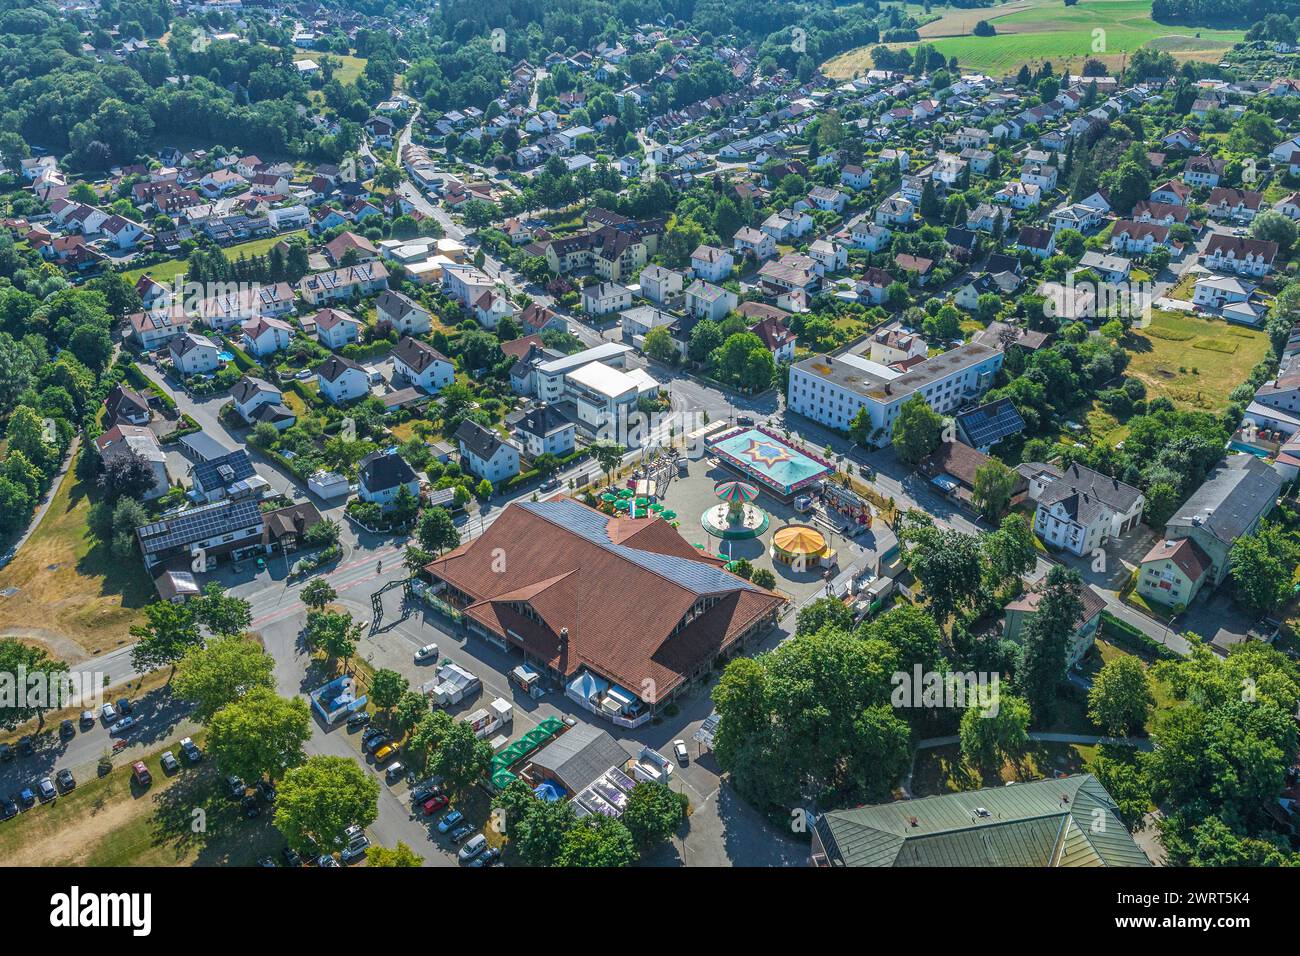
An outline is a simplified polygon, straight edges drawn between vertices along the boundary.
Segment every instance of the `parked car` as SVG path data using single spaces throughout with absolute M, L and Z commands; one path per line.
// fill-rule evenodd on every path
M 458 810 L 452 809 L 437 823 L 437 828 L 440 833 L 446 833 L 463 822 L 463 814 Z
M 12 761 L 15 757 L 15 753 L 12 747 L 8 743 L 0 744 L 0 761 L 7 762 Z
M 559 479 L 551 476 L 541 483 L 540 490 L 544 492 L 548 492 L 559 487 Z
M 128 698 L 123 697 L 118 699 L 116 706 L 117 711 L 121 714 L 130 714 L 133 710 L 133 706 L 131 702 Z
M 387 768 L 386 775 L 387 782 L 390 784 L 397 782 L 406 772 L 405 766 L 399 761 L 394 763 Z
M 39 780 L 37 785 L 40 798 L 44 802 L 55 798 L 58 792 L 52 780 L 48 777 L 44 777 Z
M 496 863 L 502 854 L 498 847 L 489 847 L 488 849 L 470 861 L 468 865 L 476 868 L 490 866 Z
M 458 853 L 458 858 L 461 863 L 467 863 L 482 854 L 487 848 L 487 844 L 486 837 L 481 833 L 476 834 L 463 845 Z
M 145 764 L 141 761 L 135 761 L 132 765 L 133 776 L 136 782 L 142 786 L 147 786 L 151 784 L 152 780 L 151 775 Z
M 20 813 L 20 809 L 16 800 L 11 796 L 0 799 L 0 818 L 4 819 L 8 819 Z
M 241 806 L 244 816 L 249 819 L 255 818 L 261 814 L 261 808 L 256 798 L 250 794 L 244 797 Z
M 386 742 L 373 751 L 374 759 L 376 766 L 380 766 L 395 758 L 398 753 L 398 748 L 393 742 Z
M 56 775 L 56 783 L 59 789 L 65 793 L 74 790 L 76 787 L 75 777 L 70 769 L 65 768 L 58 771 Z
M 111 703 L 105 702 L 101 708 L 101 716 L 106 724 L 112 724 L 117 718 L 117 713 Z
M 420 805 L 432 797 L 441 793 L 441 790 L 437 786 L 426 784 L 413 789 L 411 793 L 411 801 L 413 805 Z
M 110 735 L 123 736 L 130 732 L 137 724 L 137 718 L 130 716 L 124 716 L 110 727 Z
M 95 715 L 93 711 L 89 710 L 83 710 L 80 716 L 80 725 L 82 729 L 87 729 L 93 726 L 95 722 Z
M 415 662 L 422 663 L 431 660 L 436 660 L 438 656 L 438 645 L 435 643 L 429 643 L 418 649 L 415 653 Z
M 34 739 L 29 735 L 25 735 L 18 740 L 18 752 L 20 756 L 31 756 L 34 752 Z
M 337 868 L 342 865 L 330 854 L 323 854 L 317 858 L 316 865 L 322 868 Z
M 291 867 L 300 867 L 302 864 L 302 858 L 293 848 L 286 845 L 282 850 L 281 854 L 286 866 Z
M 259 866 L 266 868 L 276 868 L 277 865 L 272 857 L 268 856 L 262 856 L 257 861 Z
M 351 844 L 340 853 L 341 861 L 346 864 L 363 858 L 371 844 L 368 838 L 363 835 Z
M 678 739 L 673 741 L 673 747 L 676 758 L 680 764 L 685 765 L 689 762 L 689 755 L 684 740 Z
M 176 773 L 180 768 L 179 762 L 172 751 L 165 751 L 160 758 L 161 766 L 164 772 L 170 774 Z
M 386 733 L 381 731 L 376 733 L 367 740 L 363 741 L 363 750 L 368 753 L 375 755 L 378 760 L 377 752 L 384 749 L 390 745 L 391 737 Z
M 246 790 L 246 786 L 243 780 L 239 777 L 235 775 L 228 775 L 225 780 L 228 791 L 231 797 L 238 799 L 244 797 Z
M 277 794 L 276 787 L 268 780 L 259 780 L 255 787 L 257 794 L 269 805 L 274 804 Z
M 24 788 L 19 795 L 19 800 L 24 808 L 30 808 L 35 804 L 36 798 L 34 793 L 31 788 Z
M 202 758 L 202 754 L 198 747 L 194 743 L 190 737 L 186 737 L 181 740 L 179 745 L 186 759 L 191 763 L 198 763 Z
M 458 843 L 462 841 L 474 832 L 474 828 L 471 824 L 463 823 L 450 831 L 449 836 L 453 842 Z
M 448 805 L 449 800 L 444 794 L 437 794 L 427 799 L 423 804 L 423 811 L 424 815 L 429 816 Z M 439 828 L 441 832 L 441 824 Z
M 370 713 L 364 711 L 360 711 L 348 717 L 346 723 L 347 729 L 354 730 L 363 727 L 370 723 L 371 719 Z
M 60 724 L 60 735 L 61 739 L 68 739 L 75 736 L 76 732 L 76 727 L 71 719 L 63 719 Z

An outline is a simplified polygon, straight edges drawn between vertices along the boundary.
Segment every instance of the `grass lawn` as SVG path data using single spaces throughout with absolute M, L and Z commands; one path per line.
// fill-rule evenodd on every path
M 1066 68 L 1077 73 L 1085 59 L 1096 56 L 1114 67 L 1140 47 L 1147 46 L 1167 51 L 1177 59 L 1210 59 L 1244 37 L 1243 31 L 1210 29 L 1159 24 L 1150 19 L 1151 0 L 1084 0 L 1072 7 L 1063 7 L 1058 0 L 1019 0 L 1001 7 L 955 10 L 920 28 L 920 37 L 946 57 L 956 56 L 962 67 L 1001 75 L 1013 72 L 1022 64 L 1036 64 L 1049 59 L 1058 75 Z M 844 78 L 872 67 L 868 46 L 839 55 L 822 66 L 832 78 Z M 999 35 L 992 37 L 972 37 L 971 30 L 980 19 L 990 21 Z M 914 48 L 916 43 L 908 42 L 889 46 Z
M 0 572 L 0 589 L 16 587 L 18 592 L 7 598 L 0 598 L 0 633 L 52 638 L 49 646 L 58 651 L 57 639 L 70 638 L 90 654 L 108 651 L 131 641 L 127 630 L 141 618 L 141 608 L 155 598 L 155 590 L 138 557 L 124 562 L 113 558 L 107 546 L 93 538 L 88 527 L 91 502 L 87 486 L 76 477 L 75 469 L 66 476 L 39 526 L 11 563 Z
M 353 83 L 363 72 L 367 64 L 367 59 L 353 56 L 320 51 L 304 51 L 295 53 L 294 62 L 310 59 L 320 64 L 327 57 L 339 62 L 334 77 L 344 84 Z
M 1151 397 L 1164 395 L 1183 409 L 1217 412 L 1226 407 L 1230 392 L 1248 377 L 1250 370 L 1268 353 L 1268 337 L 1264 332 L 1226 323 L 1222 320 L 1202 318 L 1181 313 L 1155 311 L 1149 327 L 1132 330 L 1125 344 L 1132 357 L 1126 373 L 1143 381 Z
M 1194 288 L 1198 277 L 1196 273 L 1189 272 L 1181 277 L 1177 283 L 1166 292 L 1166 297 L 1190 302 L 1194 293 Z
M 255 256 L 267 254 L 271 247 L 283 240 L 287 240 L 295 236 L 306 236 L 306 230 L 298 231 L 274 235 L 226 247 L 223 252 L 228 260 L 235 261 L 242 255 L 250 258 Z M 146 271 L 157 281 L 165 283 L 184 273 L 188 263 L 186 259 L 172 259 L 157 264 L 125 272 L 124 277 L 133 283 Z
M 1032 741 L 1029 748 L 1017 763 L 1007 762 L 996 772 L 976 770 L 968 766 L 962 758 L 959 745 L 955 744 L 921 750 L 917 753 L 911 787 L 913 794 L 918 797 L 973 790 L 1002 785 L 1010 781 L 1029 781 L 1051 776 L 1056 770 L 1066 774 L 1083 772 L 1087 763 L 1096 755 L 1097 748 L 1092 746 Z
M 135 783 L 128 763 L 123 761 L 108 776 L 78 781 L 78 788 L 48 804 L 36 806 L 0 827 L 0 857 L 10 866 L 124 866 L 253 865 L 261 855 L 276 854 L 283 842 L 266 812 L 254 820 L 244 820 L 236 802 L 225 795 L 218 770 L 210 760 L 169 777 L 162 772 L 158 757 L 165 748 L 180 753 L 175 741 L 144 760 L 154 780 L 151 786 L 143 789 Z

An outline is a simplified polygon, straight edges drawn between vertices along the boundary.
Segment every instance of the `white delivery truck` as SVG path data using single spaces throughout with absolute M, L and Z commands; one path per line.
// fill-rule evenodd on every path
M 480 679 L 455 663 L 447 663 L 440 667 L 435 678 L 425 683 L 421 690 L 438 706 L 453 706 L 477 693 L 482 687 Z
M 479 709 L 463 718 L 473 729 L 478 739 L 485 739 L 503 727 L 511 725 L 513 720 L 513 707 L 511 703 L 503 698 L 495 698 L 488 707 Z

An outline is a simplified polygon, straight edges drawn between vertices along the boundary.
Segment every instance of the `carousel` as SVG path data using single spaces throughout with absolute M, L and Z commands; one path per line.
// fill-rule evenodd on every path
M 829 547 L 826 537 L 821 531 L 809 525 L 799 524 L 791 524 L 778 529 L 773 536 L 771 552 L 773 560 L 800 570 L 816 567 L 830 567 L 836 563 L 836 552 Z
M 766 512 L 754 503 L 760 491 L 753 485 L 739 480 L 726 480 L 716 483 L 714 492 L 720 503 L 707 509 L 701 516 L 701 525 L 710 535 L 727 540 L 738 540 L 758 537 L 764 533 L 769 526 L 770 520 Z

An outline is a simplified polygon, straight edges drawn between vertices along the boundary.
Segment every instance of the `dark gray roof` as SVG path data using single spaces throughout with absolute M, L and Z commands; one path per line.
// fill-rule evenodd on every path
M 279 394 L 279 390 L 262 379 L 245 375 L 231 389 L 231 396 L 241 405 L 260 391 L 272 391 Z
M 461 422 L 454 436 L 458 442 L 467 448 L 476 456 L 484 461 L 490 461 L 504 441 L 497 433 L 468 419 Z
M 332 382 L 336 380 L 346 371 L 350 369 L 360 372 L 368 378 L 368 374 L 362 366 L 352 360 L 336 355 L 331 355 L 317 369 L 318 375 L 325 380 Z
M 1107 475 L 1077 464 L 1073 464 L 1063 471 L 1062 478 L 1053 481 L 1044 491 L 1039 501 L 1046 506 L 1068 498 L 1078 492 L 1083 492 L 1116 512 L 1127 512 L 1142 495 L 1139 490 Z
M 1229 546 L 1247 531 L 1256 519 L 1271 510 L 1281 489 L 1282 479 L 1272 467 L 1253 455 L 1238 454 L 1230 457 L 1215 470 L 1168 522 L 1168 529 L 1200 527 Z
M 541 438 L 550 433 L 562 428 L 573 425 L 566 416 L 557 408 L 551 405 L 543 405 L 530 410 L 521 417 L 517 423 L 516 429 Z
M 394 348 L 391 354 L 393 358 L 399 360 L 417 374 L 421 373 L 436 362 L 451 364 L 451 360 L 429 344 L 405 335 Z
M 370 491 L 378 491 L 403 485 L 415 480 L 417 476 L 414 471 L 396 449 L 392 448 L 374 452 L 368 455 L 360 462 L 358 474 L 361 481 Z
M 621 767 L 628 759 L 629 755 L 619 743 L 604 730 L 586 723 L 578 723 L 537 753 L 532 759 L 533 766 L 549 771 L 574 793 L 582 791 L 612 767 Z
M 192 467 L 192 476 L 195 484 L 205 490 L 227 487 L 233 483 L 254 476 L 255 469 L 246 451 L 239 449 L 219 458 L 197 462 Z
M 124 384 L 119 384 L 112 389 L 105 400 L 106 412 L 106 417 L 109 422 L 114 422 L 119 415 L 126 414 L 149 413 L 149 407 L 147 399 L 141 394 L 135 391 Z

